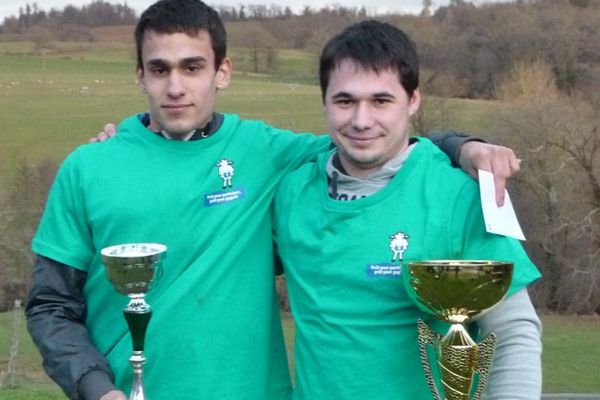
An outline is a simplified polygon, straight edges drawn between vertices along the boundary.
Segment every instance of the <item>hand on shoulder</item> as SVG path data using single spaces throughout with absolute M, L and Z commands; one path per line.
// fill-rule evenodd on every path
M 105 141 L 114 136 L 117 134 L 115 124 L 111 123 L 106 123 L 103 128 L 103 131 L 99 132 L 96 136 L 90 138 L 89 141 L 91 143 L 97 142 L 101 142 Z

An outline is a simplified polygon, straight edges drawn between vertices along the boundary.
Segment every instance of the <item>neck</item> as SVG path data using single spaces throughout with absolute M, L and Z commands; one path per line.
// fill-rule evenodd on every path
M 187 141 L 193 136 L 196 131 L 196 129 L 184 134 L 180 134 L 176 136 L 169 134 L 169 132 L 162 130 L 160 131 L 165 138 L 169 140 L 174 140 Z
M 329 196 L 337 200 L 353 200 L 370 196 L 385 187 L 393 178 L 404 163 L 415 146 L 414 144 L 383 165 L 374 169 L 366 176 L 359 176 L 353 175 L 347 170 L 343 164 L 339 153 L 334 153 L 328 160 L 326 164 L 326 172 L 328 177 L 329 191 Z
M 338 167 L 347 175 L 359 179 L 368 179 L 372 175 L 376 175 L 384 168 L 398 158 L 406 159 L 402 155 L 409 152 L 406 147 L 390 158 L 381 163 L 374 165 L 370 167 L 365 165 L 358 165 L 345 158 L 344 157 L 343 153 L 337 152 L 336 157 L 339 161 Z
M 150 115 L 150 121 L 147 127 L 152 131 L 161 135 L 167 139 L 170 140 L 189 141 L 194 135 L 198 130 L 203 131 L 211 122 L 210 120 L 205 122 L 202 126 L 191 130 L 187 132 L 171 132 L 165 129 Z

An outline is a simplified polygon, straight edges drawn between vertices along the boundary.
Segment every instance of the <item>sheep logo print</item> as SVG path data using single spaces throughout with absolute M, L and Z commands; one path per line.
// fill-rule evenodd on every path
M 232 186 L 232 180 L 234 173 L 233 162 L 229 160 L 225 159 L 221 159 L 216 165 L 218 169 L 218 173 L 220 177 L 223 181 L 222 189 L 231 188 Z
M 390 238 L 390 246 L 389 244 L 390 249 L 393 253 L 391 261 L 392 263 L 397 261 L 401 263 L 403 259 L 404 252 L 405 252 L 409 245 L 409 240 L 410 236 L 402 231 L 400 231 L 388 237 Z
M 204 207 L 210 207 L 227 204 L 243 199 L 245 196 L 245 190 L 243 186 L 239 186 L 233 187 L 233 178 L 235 173 L 234 162 L 228 159 L 222 158 L 215 165 L 216 171 L 215 175 L 219 178 L 218 182 L 221 189 L 215 192 L 204 195 Z
M 391 261 L 379 262 L 380 263 L 367 264 L 367 277 L 372 278 L 381 278 L 388 279 L 399 278 L 402 273 L 402 264 L 404 253 L 407 249 L 409 245 L 409 240 L 410 236 L 404 232 L 399 231 L 388 237 L 389 243 L 389 248 L 392 252 Z

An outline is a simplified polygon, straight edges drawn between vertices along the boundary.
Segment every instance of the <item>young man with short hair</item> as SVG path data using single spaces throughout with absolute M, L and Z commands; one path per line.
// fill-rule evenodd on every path
M 163 0 L 153 5 L 142 15 L 136 29 L 139 85 L 149 99 L 149 112 L 127 118 L 120 124 L 118 136 L 106 142 L 81 146 L 67 157 L 58 173 L 32 247 L 39 256 L 27 309 L 28 326 L 43 356 L 47 373 L 74 399 L 124 399 L 131 384 L 131 340 L 122 312 L 127 298 L 118 294 L 108 281 L 99 254 L 103 247 L 130 242 L 153 242 L 165 244 L 168 249 L 161 277 L 146 297 L 154 312 L 146 337 L 144 381 L 149 399 L 180 399 L 257 400 L 290 398 L 291 387 L 275 291 L 270 208 L 274 192 L 284 175 L 331 146 L 325 136 L 297 135 L 271 127 L 260 121 L 242 120 L 235 115 L 214 112 L 216 93 L 228 86 L 231 73 L 230 61 L 225 55 L 225 32 L 217 12 L 197 0 Z M 231 168 L 226 181 L 220 174 L 221 163 Z
M 420 361 L 417 337 L 417 319 L 421 318 L 442 333 L 448 328 L 419 309 L 408 296 L 402 278 L 402 263 L 407 260 L 482 259 L 513 261 L 515 269 L 508 299 L 475 323 L 484 336 L 491 331 L 497 334 L 498 344 L 485 399 L 504 400 L 538 400 L 541 392 L 540 324 L 525 287 L 541 276 L 517 240 L 486 233 L 477 184 L 460 170 L 451 167 L 446 156 L 426 138 L 409 138 L 409 120 L 418 110 L 421 96 L 418 86 L 418 59 L 415 45 L 402 31 L 386 23 L 366 21 L 349 27 L 326 44 L 320 59 L 320 78 L 324 107 L 330 134 L 336 148 L 294 171 L 285 178 L 275 199 L 273 214 L 276 240 L 285 271 L 291 307 L 296 323 L 295 348 L 295 400 L 336 399 L 414 400 L 431 398 Z M 378 274 L 382 266 L 393 274 Z

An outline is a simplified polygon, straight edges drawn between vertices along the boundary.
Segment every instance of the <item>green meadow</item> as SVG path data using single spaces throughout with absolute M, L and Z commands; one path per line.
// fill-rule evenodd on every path
M 600 364 L 600 318 L 545 316 L 543 319 L 544 327 L 543 339 L 544 347 L 543 361 L 544 393 L 600 393 Z M 45 376 L 41 366 L 41 360 L 27 332 L 22 319 L 15 378 L 16 388 L 0 388 L 0 398 L 4 400 L 43 400 L 66 399 L 61 390 Z M 6 371 L 10 351 L 13 314 L 9 312 L 0 313 L 0 371 Z M 283 318 L 284 329 L 292 370 L 293 368 L 293 353 L 291 345 L 294 337 L 294 325 L 292 317 L 286 314 Z
M 54 43 L 54 49 L 43 54 L 34 51 L 33 43 L 0 42 L 0 122 L 3 132 L 0 136 L 0 197 L 8 188 L 16 166 L 23 162 L 36 163 L 46 159 L 60 161 L 74 148 L 98 132 L 107 121 L 117 122 L 126 116 L 146 109 L 146 99 L 137 88 L 134 71 L 134 54 L 131 47 L 114 43 L 96 43 L 90 44 Z M 326 128 L 322 112 L 319 90 L 310 72 L 315 70 L 313 57 L 301 52 L 288 50 L 279 54 L 279 69 L 273 76 L 236 72 L 230 87 L 219 96 L 218 110 L 225 112 L 234 112 L 246 118 L 262 119 L 272 124 L 297 131 L 324 132 Z M 544 392 L 600 392 L 600 319 L 552 316 L 544 318 Z M 39 357 L 22 324 L 17 362 L 16 389 L 0 389 L 0 398 L 7 400 L 64 399 L 63 394 L 44 376 Z M 432 103 L 443 107 L 445 126 L 459 127 L 485 137 L 487 122 L 497 109 L 497 104 L 480 101 L 431 99 Z M 10 352 L 10 345 L 12 313 L 0 313 L 0 372 L 6 369 Z M 233 64 L 243 66 L 246 61 L 243 49 L 231 49 Z M 293 341 L 294 329 L 293 320 L 288 316 L 284 320 L 287 342 Z M 290 348 L 290 358 L 293 364 L 293 354 Z

